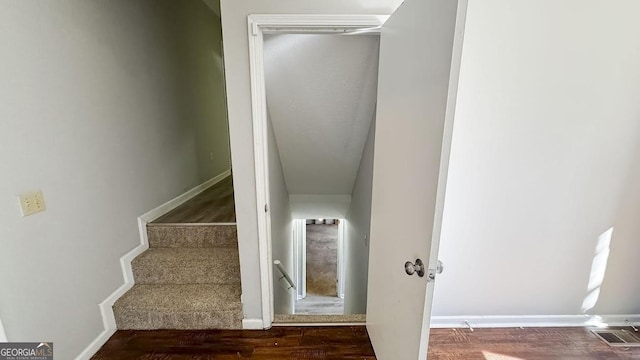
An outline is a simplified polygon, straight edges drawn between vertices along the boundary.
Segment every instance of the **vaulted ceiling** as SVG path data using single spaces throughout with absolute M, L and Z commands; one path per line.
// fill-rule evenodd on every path
M 290 194 L 350 194 L 354 185 L 369 127 L 375 114 L 379 37 L 374 35 L 348 35 L 285 34 L 265 36 L 265 62 L 267 97 L 267 104 L 279 151 L 286 184 Z

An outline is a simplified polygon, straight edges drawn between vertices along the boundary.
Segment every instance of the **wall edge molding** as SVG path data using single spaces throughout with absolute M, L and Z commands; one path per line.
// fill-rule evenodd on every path
M 264 329 L 263 324 L 263 320 L 261 319 L 243 319 L 242 322 L 242 328 L 245 330 L 262 330 Z
M 134 248 L 120 258 L 120 264 L 123 276 L 124 283 L 113 292 L 102 302 L 98 305 L 101 313 L 104 329 L 74 360 L 89 360 L 108 340 L 113 335 L 117 329 L 112 307 L 115 302 L 134 285 L 133 273 L 131 267 L 131 261 L 136 257 L 149 248 L 146 227 L 148 223 L 167 213 L 211 187 L 231 175 L 231 168 L 214 177 L 157 207 L 141 215 L 137 218 L 139 231 L 140 243 Z
M 1 318 L 0 320 L 0 342 L 8 342 L 8 341 L 4 327 Z
M 74 359 L 77 360 L 90 360 L 93 355 L 104 345 L 115 332 L 117 330 L 113 329 L 109 330 L 105 329 Z
M 431 328 L 468 328 L 467 321 L 472 328 L 528 327 L 594 327 L 611 326 L 640 325 L 640 314 L 623 314 L 621 315 L 524 315 L 502 316 L 481 316 L 477 315 L 461 316 L 433 316 L 431 320 Z

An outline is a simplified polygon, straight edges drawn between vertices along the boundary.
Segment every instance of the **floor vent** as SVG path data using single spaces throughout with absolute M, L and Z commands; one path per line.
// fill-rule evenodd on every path
M 596 330 L 592 330 L 593 333 L 610 346 L 619 347 L 640 347 L 640 339 L 635 336 L 629 331 L 622 329 L 618 330 L 608 329 L 600 329 Z

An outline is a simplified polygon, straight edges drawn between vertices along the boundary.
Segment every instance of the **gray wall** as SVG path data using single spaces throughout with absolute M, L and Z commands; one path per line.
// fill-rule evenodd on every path
M 256 191 L 254 161 L 248 45 L 247 18 L 248 14 L 273 13 L 290 13 L 294 14 L 307 13 L 316 14 L 339 13 L 362 14 L 390 14 L 403 0 L 369 0 L 365 2 L 348 2 L 340 0 L 328 0 L 320 2 L 313 0 L 222 0 L 221 4 L 225 60 L 225 67 L 228 98 L 229 121 L 234 182 L 240 256 L 245 318 L 261 319 L 260 271 L 259 266 Z
M 371 221 L 371 199 L 373 168 L 373 161 L 375 134 L 375 122 L 372 121 L 368 134 L 352 194 L 352 201 L 346 218 L 345 255 L 345 293 L 344 304 L 345 314 L 361 314 L 366 313 L 369 254 L 369 237 Z
M 0 92 L 0 161 L 2 168 L 0 179 L 0 315 L 10 341 L 53 341 L 56 345 L 56 358 L 72 359 L 104 329 L 97 305 L 123 283 L 119 258 L 140 243 L 136 217 L 200 183 L 204 176 L 198 164 L 198 128 L 191 117 L 197 103 L 188 99 L 191 89 L 201 89 L 201 83 L 191 83 L 193 72 L 185 67 L 183 40 L 193 35 L 194 30 L 210 31 L 202 13 L 197 25 L 183 25 L 187 17 L 174 1 L 65 1 L 47 2 L 25 0 L 4 3 L 0 16 L 0 66 L 2 73 Z M 42 189 L 47 205 L 46 212 L 22 218 L 15 195 L 34 189 Z M 186 5 L 190 12 L 205 13 L 209 11 L 194 0 Z
M 270 205 L 272 252 L 272 256 L 273 260 L 280 260 L 290 276 L 293 276 L 294 265 L 293 262 L 293 235 L 291 210 L 289 202 L 289 196 L 285 182 L 279 152 L 270 117 L 267 122 L 268 132 L 268 145 L 269 165 Z M 289 285 L 285 279 L 279 279 L 283 275 L 273 266 L 273 275 L 274 309 L 274 314 L 289 314 L 293 313 L 294 308 L 294 297 L 295 290 L 289 290 Z
M 179 41 L 176 51 L 180 59 L 184 71 L 180 88 L 176 95 L 180 96 L 181 103 L 185 104 L 183 118 L 193 122 L 196 132 L 196 156 L 198 167 L 199 181 L 203 182 L 231 168 L 224 73 L 221 22 L 220 18 L 201 1 L 197 0 L 174 2 L 170 5 L 174 10 L 176 24 L 175 35 Z
M 585 313 L 584 300 L 598 289 L 597 272 L 593 265 L 599 237 L 613 227 L 608 265 L 599 270 L 606 270 L 598 303 L 588 314 L 611 314 L 640 313 L 640 282 L 633 280 L 640 269 L 640 263 L 635 258 L 640 252 L 640 179 L 638 175 L 640 134 L 640 26 L 637 20 L 640 3 L 632 0 L 600 1 L 519 1 L 488 0 L 469 3 L 440 253 L 446 270 L 438 279 L 435 291 L 434 315 L 579 315 Z

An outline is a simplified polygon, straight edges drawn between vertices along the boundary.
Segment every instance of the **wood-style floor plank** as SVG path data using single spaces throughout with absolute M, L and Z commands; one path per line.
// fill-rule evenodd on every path
M 237 331 L 225 330 L 185 331 L 169 330 L 147 331 L 119 331 L 94 355 L 93 360 L 164 359 L 359 359 L 371 360 L 375 357 L 365 326 L 346 326 L 342 327 L 277 327 L 263 331 Z M 431 329 L 429 353 L 429 360 L 545 360 L 558 359 L 593 360 L 616 359 L 640 359 L 640 348 L 610 348 L 585 328 L 509 328 L 505 329 L 477 329 L 472 332 L 466 329 Z
M 430 333 L 429 360 L 452 360 L 456 359 L 483 360 L 541 360 L 562 359 L 589 360 L 612 359 L 640 359 L 640 348 L 617 349 L 610 347 L 600 340 L 587 329 L 583 328 L 502 328 L 498 329 L 476 329 L 472 332 L 467 329 L 432 329 Z
M 366 329 L 361 327 L 277 327 L 263 331 L 243 331 L 221 330 L 188 331 L 170 330 L 144 331 L 117 331 L 92 359 L 96 360 L 161 359 L 237 359 L 241 358 L 260 359 L 361 359 L 368 360 L 375 359 Z
M 151 223 L 236 223 L 234 196 L 232 177 L 228 177 L 166 214 Z

